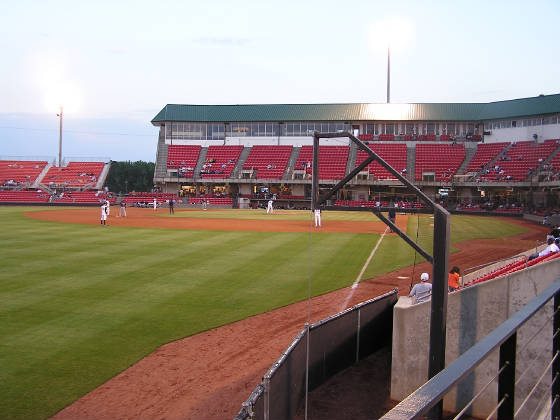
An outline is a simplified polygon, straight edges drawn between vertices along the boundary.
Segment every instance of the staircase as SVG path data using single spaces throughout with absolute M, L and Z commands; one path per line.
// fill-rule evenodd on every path
M 301 149 L 301 147 L 298 147 L 294 146 L 293 148 L 284 173 L 282 179 L 290 179 L 291 177 Z
M 54 165 L 49 163 L 49 164 L 46 165 L 38 176 L 35 181 L 32 185 L 32 188 L 38 188 L 42 182 L 43 179 L 49 170 L 49 169 Z
M 202 169 L 202 165 L 205 163 L 208 151 L 208 147 L 202 147 L 199 156 L 193 175 L 193 179 L 196 180 L 200 179 L 200 173 Z
M 354 170 L 356 166 L 357 152 L 358 148 L 356 144 L 352 141 L 351 140 L 350 145 L 350 146 L 346 170 L 345 172 L 345 176 L 349 174 L 352 170 Z
M 488 168 L 492 168 L 494 165 L 498 160 L 499 159 L 504 156 L 507 151 L 513 146 L 513 143 L 511 143 L 505 147 L 501 152 L 497 154 L 497 156 L 493 159 L 483 168 L 479 171 L 477 173 L 475 177 L 476 178 L 483 172 Z
M 413 182 L 414 182 L 415 178 L 415 162 L 416 156 L 415 158 L 416 147 L 414 146 L 412 147 L 407 147 L 407 175 L 406 177 L 408 181 Z
M 461 165 L 459 167 L 456 173 L 457 174 L 464 174 L 470 163 L 472 159 L 476 153 L 477 149 L 476 147 L 465 147 L 465 154 L 466 152 L 465 158 Z
M 239 175 L 248 156 L 252 148 L 250 147 L 244 147 L 243 151 L 242 151 L 232 172 L 231 177 L 232 178 L 239 178 Z
M 98 190 L 101 190 L 106 181 L 108 175 L 110 170 L 111 164 L 111 162 L 107 162 L 104 166 L 97 181 L 94 185 L 90 185 L 93 187 Z M 84 191 L 88 189 L 87 186 L 83 189 Z
M 154 179 L 158 178 L 163 180 L 167 175 L 168 146 L 165 142 L 165 140 L 161 131 L 158 140 L 158 145 L 157 149 L 156 162 L 154 174 Z

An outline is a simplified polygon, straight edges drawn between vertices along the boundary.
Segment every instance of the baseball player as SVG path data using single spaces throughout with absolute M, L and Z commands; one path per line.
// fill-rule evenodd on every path
M 315 227 L 321 227 L 321 210 L 319 209 L 315 209 L 314 212 Z
M 267 206 L 267 211 L 266 209 L 267 214 L 272 213 L 273 213 L 273 200 L 269 200 Z
M 123 199 L 120 204 L 119 213 L 117 217 L 127 217 L 126 210 L 126 203 Z
M 107 217 L 109 217 L 110 213 L 110 204 L 109 200 L 105 200 L 106 208 Z
M 107 213 L 107 206 L 106 202 L 103 202 L 101 206 L 101 225 L 105 225 L 106 227 Z
M 153 203 L 153 211 L 156 212 L 157 210 L 157 200 L 158 199 L 154 198 Z

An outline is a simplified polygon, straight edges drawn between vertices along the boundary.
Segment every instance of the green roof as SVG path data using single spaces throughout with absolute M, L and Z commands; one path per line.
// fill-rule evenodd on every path
M 263 104 L 241 105 L 191 105 L 167 104 L 152 120 L 153 124 L 168 121 L 203 122 L 244 122 L 277 121 L 281 122 L 294 121 L 377 121 L 475 121 L 529 116 L 556 113 L 560 112 L 560 94 L 520 99 L 487 103 L 463 103 L 381 104 L 364 103 L 348 104 Z

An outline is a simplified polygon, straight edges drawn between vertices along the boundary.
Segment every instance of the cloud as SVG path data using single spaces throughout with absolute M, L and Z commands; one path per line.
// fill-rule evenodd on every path
M 193 41 L 196 43 L 205 45 L 224 46 L 243 46 L 247 45 L 251 42 L 250 39 L 244 38 L 225 37 L 221 38 L 217 37 L 201 37 L 203 38 L 198 38 Z
M 128 53 L 129 52 L 125 49 L 119 48 L 111 48 L 113 49 L 109 49 L 105 50 L 107 53 L 115 55 L 123 55 Z

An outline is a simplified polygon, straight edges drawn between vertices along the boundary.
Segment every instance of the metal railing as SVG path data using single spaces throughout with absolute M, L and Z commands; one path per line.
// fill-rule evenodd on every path
M 481 363 L 487 359 L 494 350 L 499 348 L 499 364 L 496 375 L 458 412 L 454 419 L 459 419 L 484 392 L 488 386 L 496 380 L 498 381 L 498 396 L 496 405 L 486 418 L 492 418 L 497 413 L 497 419 L 514 419 L 526 406 L 531 397 L 537 398 L 537 389 L 543 387 L 544 380 L 550 370 L 551 380 L 549 388 L 550 392 L 544 392 L 533 408 L 533 415 L 523 418 L 534 418 L 539 410 L 548 409 L 545 404 L 550 403 L 549 418 L 560 419 L 560 380 L 560 359 L 559 355 L 560 345 L 560 278 L 545 290 L 484 338 L 464 353 L 446 368 L 423 385 L 383 416 L 382 420 L 418 419 L 428 414 L 431 408 L 442 401 L 443 397 L 456 385 L 464 379 Z M 526 349 L 527 345 L 518 351 L 517 346 L 517 334 L 520 327 L 533 318 L 552 298 L 554 300 L 553 313 L 528 341 L 530 344 L 536 336 L 542 336 L 544 328 L 552 323 L 552 350 L 550 360 L 541 372 L 536 372 L 539 376 L 536 382 L 523 398 L 516 410 L 514 409 L 516 386 L 527 372 L 536 373 L 532 363 L 516 378 L 516 356 Z M 550 350 L 550 345 L 541 349 L 541 354 Z M 533 355 L 532 361 L 539 359 Z

